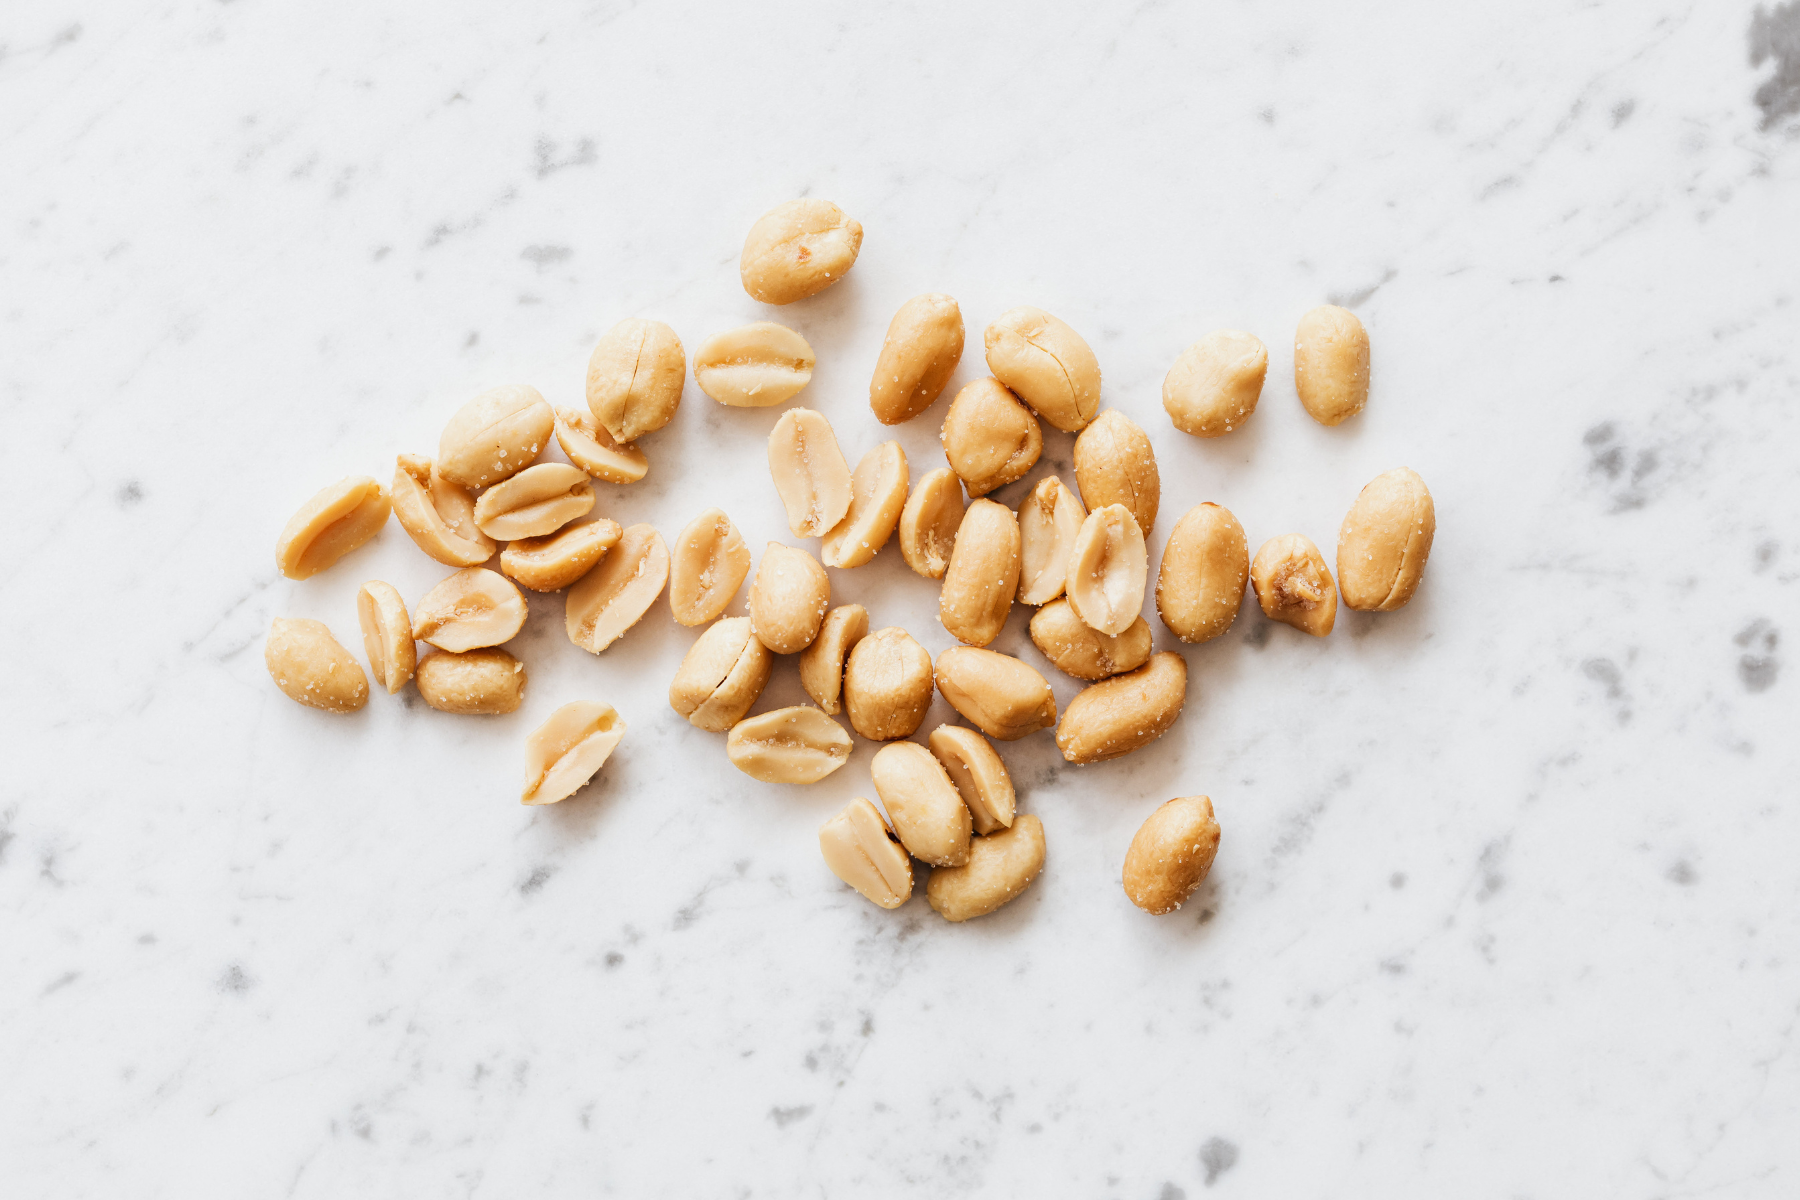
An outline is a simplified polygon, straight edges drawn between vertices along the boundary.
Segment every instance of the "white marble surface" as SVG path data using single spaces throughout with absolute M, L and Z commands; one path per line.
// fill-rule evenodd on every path
M 0 391 L 7 455 L 5 765 L 0 783 L 0 1190 L 11 1196 L 1306 1196 L 1790 1196 L 1800 1189 L 1800 807 L 1794 791 L 1800 405 L 1800 4 L 1289 5 L 918 7 L 11 2 L 0 20 Z M 631 313 L 667 319 L 687 341 L 767 315 L 795 324 L 820 354 L 806 402 L 827 412 L 853 456 L 887 436 L 866 409 L 867 376 L 893 308 L 926 289 L 958 296 L 972 332 L 1014 303 L 1043 305 L 1088 335 L 1105 369 L 1105 398 L 1151 431 L 1166 487 L 1155 545 L 1190 504 L 1223 501 L 1260 540 L 1298 529 L 1326 546 L 1361 483 L 1402 462 L 1430 481 L 1441 525 L 1425 586 L 1397 615 L 1346 614 L 1324 642 L 1244 614 L 1221 642 L 1185 649 L 1194 688 L 1172 735 L 1116 764 L 1067 770 L 1045 734 L 1004 751 L 1050 842 L 1042 879 L 999 915 L 953 928 L 922 902 L 881 913 L 824 870 L 813 832 L 867 777 L 870 748 L 811 790 L 756 784 L 667 708 L 664 688 L 692 635 L 658 612 L 598 659 L 566 642 L 557 598 L 538 599 L 519 643 L 532 683 L 517 715 L 458 719 L 382 694 L 354 719 L 305 711 L 273 689 L 260 650 L 272 617 L 315 615 L 355 645 L 354 589 L 382 577 L 413 601 L 442 574 L 399 530 L 302 585 L 275 574 L 274 534 L 314 488 L 432 448 L 450 410 L 487 385 L 522 380 L 569 404 L 598 332 Z M 723 410 L 691 385 L 640 486 L 602 489 L 602 512 L 674 532 L 706 504 L 724 505 L 756 546 L 784 532 L 761 445 L 774 412 Z M 797 193 L 834 198 L 867 226 L 862 259 L 840 287 L 777 312 L 742 294 L 735 256 L 753 218 Z M 1160 377 L 1185 343 L 1231 324 L 1271 345 L 1270 383 L 1248 428 L 1216 443 L 1179 435 L 1159 409 Z M 1215 797 L 1225 840 L 1209 887 L 1176 917 L 1149 919 L 1121 896 L 1124 847 L 1157 802 L 1192 791 Z M 516 804 L 523 735 L 560 703 L 585 696 L 616 703 L 631 731 L 598 786 L 547 812 Z M 1327 297 L 1356 307 L 1374 338 L 1374 395 L 1362 418 L 1328 430 L 1304 417 L 1290 383 L 1294 320 Z M 832 586 L 942 650 L 933 589 L 888 552 Z M 898 432 L 917 474 L 937 464 L 940 405 Z M 1051 432 L 1042 469 L 1069 467 L 1071 439 Z M 1035 658 L 1018 608 L 1000 645 Z M 764 704 L 801 696 L 790 662 Z

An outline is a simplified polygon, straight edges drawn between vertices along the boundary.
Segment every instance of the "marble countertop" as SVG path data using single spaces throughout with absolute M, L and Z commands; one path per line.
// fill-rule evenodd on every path
M 1790 1196 L 1800 1189 L 1800 807 L 1794 792 L 1800 506 L 1800 2 L 1429 5 L 1009 6 L 628 5 L 101 4 L 24 0 L 0 22 L 0 404 L 7 444 L 5 765 L 0 790 L 0 1191 L 22 1196 L 1273 1196 Z M 880 912 L 825 870 L 815 829 L 868 782 L 870 744 L 815 788 L 757 784 L 667 707 L 666 685 L 692 636 L 663 607 L 598 658 L 567 643 L 559 597 L 535 597 L 518 649 L 532 682 L 513 716 L 450 718 L 405 692 L 345 719 L 300 708 L 272 687 L 261 653 L 273 617 L 316 616 L 356 647 L 355 589 L 384 578 L 414 602 L 442 573 L 398 528 L 310 582 L 275 573 L 274 535 L 314 489 L 433 448 L 448 413 L 484 387 L 522 381 L 573 404 L 598 333 L 628 314 L 666 319 L 686 341 L 773 315 L 810 339 L 820 367 L 801 401 L 828 413 L 850 457 L 896 435 L 918 473 L 940 464 L 939 406 L 891 434 L 867 410 L 866 382 L 890 314 L 909 295 L 941 289 L 960 299 L 972 340 L 952 388 L 982 375 L 979 329 L 1011 305 L 1041 305 L 1088 336 L 1114 405 L 1150 431 L 1165 487 L 1152 555 L 1181 511 L 1216 499 L 1261 540 L 1298 530 L 1328 548 L 1360 485 L 1388 466 L 1413 466 L 1434 490 L 1440 528 L 1424 587 L 1400 613 L 1349 614 L 1321 641 L 1244 611 L 1226 638 L 1182 650 L 1192 670 L 1188 708 L 1169 737 L 1114 764 L 1066 768 L 1047 734 L 1002 749 L 1049 846 L 1043 877 L 999 914 L 952 927 L 923 902 Z M 640 485 L 599 488 L 601 513 L 673 533 L 709 504 L 727 509 L 755 548 L 786 533 L 762 449 L 774 412 L 722 409 L 690 383 Z M 754 217 L 796 194 L 833 198 L 866 226 L 862 258 L 840 286 L 777 312 L 743 294 L 735 259 Z M 1157 803 L 1196 791 L 1213 797 L 1225 832 L 1212 880 L 1178 915 L 1155 920 L 1127 904 L 1118 882 L 1125 845 Z M 1173 430 L 1159 382 L 1181 347 L 1223 325 L 1255 331 L 1272 351 L 1261 407 L 1241 432 L 1206 443 Z M 1294 322 L 1327 299 L 1357 311 L 1375 346 L 1368 411 L 1334 430 L 1307 419 L 1291 386 Z M 524 734 L 575 698 L 615 703 L 630 731 L 597 785 L 547 811 L 517 804 Z M 832 588 L 941 651 L 935 591 L 888 551 Z M 1041 468 L 1070 474 L 1071 438 L 1049 431 Z M 802 697 L 792 662 L 779 665 L 764 706 Z M 997 647 L 1035 659 L 1018 607 Z

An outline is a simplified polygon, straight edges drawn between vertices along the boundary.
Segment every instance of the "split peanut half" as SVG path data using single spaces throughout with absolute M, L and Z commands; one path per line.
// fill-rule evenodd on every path
M 434 560 L 451 567 L 474 567 L 487 561 L 494 554 L 495 542 L 478 529 L 474 519 L 475 501 L 466 488 L 442 478 L 430 459 L 415 455 L 399 455 L 391 490 L 393 514 L 418 547 Z
M 283 576 L 300 581 L 319 573 L 374 537 L 386 522 L 392 506 L 389 498 L 374 479 L 364 476 L 344 478 L 317 493 L 288 520 L 277 541 L 276 562 Z
M 1013 824 L 1017 799 L 1013 784 L 1003 762 L 993 747 L 980 733 L 964 727 L 945 724 L 935 729 L 928 739 L 931 752 L 942 764 L 970 812 L 974 833 L 983 835 Z
M 572 465 L 559 463 L 543 463 L 526 469 L 485 491 L 475 505 L 475 523 L 490 538 L 509 540 L 547 536 L 590 511 L 596 499 L 587 473 Z
M 838 715 L 847 658 L 853 647 L 868 634 L 868 615 L 864 606 L 852 604 L 833 607 L 827 612 L 817 636 L 800 654 L 799 673 L 803 688 L 825 713 Z
M 820 850 L 832 873 L 869 900 L 886 909 L 898 908 L 910 897 L 913 885 L 911 859 L 878 809 L 867 799 L 855 798 L 823 825 L 819 834 Z
M 571 586 L 585 576 L 620 540 L 623 531 L 616 521 L 603 518 L 592 522 L 570 526 L 549 536 L 523 539 L 510 543 L 501 555 L 501 571 L 520 584 L 535 591 L 552 592 Z
M 357 596 L 358 617 L 364 640 L 364 646 L 376 684 L 391 694 L 397 693 L 412 677 L 417 661 L 412 625 L 400 593 L 388 583 L 378 581 L 364 583 Z
M 818 537 L 838 524 L 851 506 L 852 477 L 829 422 L 822 414 L 804 407 L 786 410 L 777 421 L 768 439 L 768 463 L 773 482 L 786 510 L 790 532 L 797 537 Z
M 821 548 L 821 558 L 826 567 L 853 568 L 870 562 L 894 533 L 907 499 L 908 467 L 905 453 L 897 441 L 889 441 L 869 451 L 858 464 L 851 481 L 851 500 L 844 518 L 825 535 Z
M 693 627 L 714 620 L 724 612 L 749 573 L 752 557 L 741 535 L 723 511 L 711 507 L 684 527 L 673 548 L 669 580 L 671 612 L 678 623 Z
M 829 717 L 812 706 L 793 706 L 746 718 L 733 725 L 727 737 L 727 755 L 733 766 L 764 783 L 813 784 L 845 765 L 852 746 L 851 736 Z
M 457 571 L 427 592 L 413 613 L 413 636 L 442 650 L 455 653 L 502 644 L 520 632 L 527 614 L 526 602 L 516 586 L 497 572 L 479 567 Z
M 1141 617 L 1147 580 L 1147 552 L 1142 530 L 1129 509 L 1117 503 L 1090 512 L 1075 540 L 1068 565 L 1067 597 L 1077 616 L 1098 631 L 1113 637 L 1124 633 Z
M 963 491 L 959 478 L 949 468 L 938 468 L 926 474 L 912 490 L 901 513 L 898 529 L 901 552 L 909 568 L 925 578 L 941 579 L 946 571 L 956 535 L 964 515 Z
M 525 805 L 553 804 L 567 798 L 586 785 L 605 763 L 624 736 L 626 726 L 612 706 L 600 702 L 580 701 L 564 705 L 526 739 L 527 769 L 521 799 Z
M 713 336 L 700 346 L 695 356 L 693 368 L 696 382 L 707 395 L 730 407 L 767 407 L 783 403 L 807 386 L 817 359 L 804 338 L 789 328 L 770 322 L 759 322 Z
M 574 464 L 596 479 L 615 484 L 628 484 L 640 481 L 647 474 L 648 462 L 644 453 L 633 445 L 616 441 L 589 411 L 566 407 L 556 410 L 555 436 L 559 445 Z
M 637 524 L 624 529 L 616 546 L 565 595 L 565 627 L 571 642 L 592 653 L 600 653 L 635 625 L 661 594 L 669 573 L 669 552 L 660 534 L 649 524 Z
M 1036 606 L 1046 604 L 1063 594 L 1068 565 L 1076 539 L 1087 516 L 1080 499 L 1056 476 L 1047 476 L 1036 485 L 1020 506 L 1018 517 L 1021 541 L 1021 570 L 1018 599 L 1022 603 Z

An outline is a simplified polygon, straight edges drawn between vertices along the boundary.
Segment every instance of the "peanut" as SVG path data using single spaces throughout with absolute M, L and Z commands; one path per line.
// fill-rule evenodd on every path
M 1174 912 L 1201 885 L 1211 870 L 1221 837 L 1210 799 L 1204 795 L 1171 799 L 1151 814 L 1136 833 L 1127 852 L 1122 873 L 1123 889 L 1133 904 L 1156 916 Z
M 949 468 L 938 468 L 926 474 L 912 490 L 902 511 L 898 527 L 900 546 L 904 560 L 914 572 L 927 578 L 941 579 L 946 571 L 957 531 L 964 516 L 961 482 Z
M 1341 526 L 1337 552 L 1337 581 L 1347 607 L 1360 611 L 1393 611 L 1410 601 L 1422 577 L 1435 535 L 1435 507 L 1424 481 L 1409 468 L 1398 468 L 1381 474 L 1362 489 Z
M 870 385 L 870 407 L 882 424 L 898 424 L 919 415 L 939 397 L 959 362 L 964 346 L 964 326 L 959 307 L 951 296 L 927 293 L 910 299 L 899 309 L 890 323 Z
M 386 522 L 392 507 L 389 497 L 373 478 L 362 476 L 345 478 L 315 494 L 284 526 L 276 546 L 276 561 L 282 575 L 300 581 L 321 572 L 374 537 Z
M 1012 512 L 1002 504 L 979 498 L 967 509 L 956 538 L 940 592 L 940 621 L 946 630 L 965 643 L 982 647 L 994 641 L 1004 626 L 1018 587 L 1020 568 L 1020 532 Z
M 1010 309 L 988 327 L 984 336 L 987 363 L 994 376 L 1054 427 L 1065 432 L 1079 433 L 1097 413 L 1101 388 L 1101 371 L 1089 345 L 1066 323 L 1042 310 L 1027 306 Z
M 956 866 L 968 862 L 971 832 L 971 815 L 941 763 L 924 747 L 908 740 L 889 744 L 876 752 L 870 766 L 875 785 L 902 845 L 915 857 L 939 867 Z
M 1065 761 L 1082 765 L 1117 758 L 1143 747 L 1166 732 L 1180 715 L 1185 701 L 1187 666 L 1180 655 L 1167 652 L 1155 654 L 1139 669 L 1090 685 L 1071 701 L 1055 736 Z
M 1347 309 L 1328 305 L 1314 308 L 1301 318 L 1296 333 L 1294 364 L 1296 390 L 1305 409 L 1320 423 L 1332 427 L 1361 411 L 1367 402 L 1370 378 L 1370 348 L 1368 334 L 1359 319 Z
M 745 291 L 754 299 L 771 304 L 786 304 L 816 294 L 843 277 L 856 261 L 864 234 L 861 226 L 833 203 L 816 199 L 799 199 L 776 206 L 756 221 L 746 238 L 740 260 L 740 274 Z
M 1141 618 L 1147 577 L 1147 552 L 1141 528 L 1129 509 L 1117 503 L 1090 512 L 1075 540 L 1068 565 L 1067 597 L 1077 616 L 1100 633 L 1118 637 Z
M 1199 643 L 1218 637 L 1231 627 L 1241 606 L 1249 572 L 1249 559 L 1244 530 L 1231 511 L 1210 502 L 1189 509 L 1171 532 L 1161 560 L 1156 589 L 1156 605 L 1165 625 L 1184 642 Z
M 669 552 L 659 532 L 646 523 L 624 528 L 615 547 L 565 594 L 565 628 L 571 642 L 592 653 L 600 653 L 635 625 L 661 594 L 669 573 Z
M 1037 461 L 1043 448 L 1042 433 L 1036 418 L 1004 385 L 989 377 L 964 386 L 952 402 L 939 433 L 947 460 L 972 497 L 978 497 L 1023 477 Z
M 1265 345 L 1251 334 L 1233 330 L 1212 331 L 1181 353 L 1165 377 L 1162 394 L 1164 406 L 1176 429 L 1203 438 L 1219 437 L 1242 425 L 1254 412 L 1266 375 L 1268 357 Z
M 1050 686 L 1043 676 L 1019 659 L 993 651 L 968 647 L 957 647 L 942 652 L 936 661 L 935 678 L 936 689 L 952 707 L 989 737 L 1011 741 L 1056 724 L 1058 709 Z
M 1041 871 L 1045 856 L 1045 840 L 1040 819 L 1030 814 L 1019 816 L 1011 827 L 973 840 L 966 865 L 933 871 L 926 890 L 931 907 L 949 921 L 958 922 L 985 915 L 1016 899 Z
M 1269 540 L 1257 552 L 1250 569 L 1251 582 L 1264 615 L 1314 636 L 1328 636 L 1333 627 L 1337 605 L 1337 591 L 1322 556 L 1312 541 L 1299 534 L 1289 534 Z

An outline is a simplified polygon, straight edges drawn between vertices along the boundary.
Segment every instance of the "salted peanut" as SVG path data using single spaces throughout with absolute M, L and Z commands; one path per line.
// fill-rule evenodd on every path
M 1122 877 L 1124 891 L 1133 904 L 1156 916 L 1174 912 L 1205 881 L 1214 861 L 1221 836 L 1210 798 L 1201 795 L 1173 799 L 1160 806 L 1137 831 L 1126 854 Z
M 840 712 L 840 700 L 847 657 L 853 647 L 868 634 L 868 614 L 862 605 L 849 604 L 830 609 L 823 621 L 819 634 L 800 655 L 799 668 L 801 683 L 808 694 L 826 713 L 835 715 Z
M 1081 764 L 1105 761 L 1126 755 L 1158 738 L 1172 726 L 1184 707 L 1187 678 L 1186 661 L 1178 654 L 1163 651 L 1135 670 L 1088 686 L 1071 701 L 1056 732 L 1057 744 L 1067 762 Z
M 497 572 L 479 567 L 456 571 L 425 594 L 413 614 L 413 636 L 440 649 L 457 653 L 504 643 L 520 632 L 527 614 L 526 601 L 516 586 Z
M 412 677 L 416 664 L 416 648 L 410 620 L 400 593 L 388 583 L 370 580 L 359 591 L 357 597 L 358 617 L 364 639 L 364 646 L 376 683 L 390 694 L 398 692 Z
M 507 385 L 484 392 L 460 408 L 442 432 L 436 466 L 448 481 L 470 488 L 486 487 L 525 469 L 548 443 L 555 423 L 554 413 L 537 389 L 524 385 Z
M 621 321 L 603 335 L 590 358 L 586 381 L 587 407 L 615 442 L 630 443 L 641 435 L 659 430 L 672 419 L 680 403 L 686 375 L 686 352 L 674 330 L 664 322 L 635 318 Z
M 962 486 L 957 476 L 949 468 L 938 468 L 926 474 L 912 490 L 901 513 L 898 527 L 900 547 L 905 562 L 915 573 L 928 578 L 941 579 L 946 571 L 957 531 L 964 515 Z
M 1218 504 L 1204 503 L 1189 510 L 1171 532 L 1161 560 L 1155 594 L 1157 607 L 1164 624 L 1184 642 L 1199 643 L 1218 637 L 1231 627 L 1241 606 L 1250 566 L 1244 529 L 1231 512 Z
M 1082 499 L 1090 509 L 1117 503 L 1129 509 L 1146 535 L 1153 526 L 1160 504 L 1160 478 L 1152 446 L 1143 429 L 1115 408 L 1100 414 L 1077 438 L 1074 447 L 1074 467 Z
M 844 705 L 854 732 L 869 740 L 882 741 L 908 737 L 917 730 L 933 697 L 933 668 L 929 652 L 903 629 L 890 627 L 866 636 L 855 644 L 846 662 L 843 680 Z
M 1001 653 L 968 647 L 957 647 L 944 651 L 937 659 L 934 679 L 937 690 L 952 707 L 989 737 L 1010 741 L 1056 724 L 1057 707 L 1050 685 L 1041 674 L 1019 659 Z
M 441 711 L 462 715 L 496 715 L 514 712 L 522 702 L 527 677 L 524 664 L 505 651 L 492 647 L 460 653 L 443 652 L 427 655 L 419 662 L 415 675 L 415 686 L 429 705 Z
M 1068 563 L 1067 596 L 1077 616 L 1101 633 L 1118 637 L 1141 618 L 1147 580 L 1147 551 L 1142 530 L 1129 509 L 1117 503 L 1090 512 L 1075 540 Z
M 973 497 L 981 496 L 1024 476 L 1037 461 L 1043 448 L 1042 434 L 1036 418 L 1006 387 L 991 377 L 966 385 L 952 402 L 939 433 L 950 466 Z
M 723 613 L 750 572 L 751 556 L 744 539 L 725 513 L 717 508 L 709 508 L 687 525 L 680 534 L 673 549 L 670 572 L 670 607 L 676 621 L 684 626 L 695 626 L 715 619 Z
M 932 908 L 949 921 L 959 922 L 989 914 L 1017 897 L 1039 875 L 1045 859 L 1045 841 L 1040 819 L 1033 815 L 1023 815 L 1009 828 L 972 840 L 968 862 L 960 867 L 934 870 L 927 884 L 927 898 Z
M 804 338 L 789 328 L 771 322 L 758 322 L 716 335 L 701 345 L 694 359 L 695 380 L 707 395 L 728 406 L 765 407 L 783 403 L 805 388 L 817 360 Z
M 648 461 L 644 453 L 633 445 L 617 443 L 589 411 L 565 407 L 556 410 L 555 436 L 559 445 L 574 464 L 596 479 L 615 484 L 630 484 L 642 480 L 647 473 Z
M 1065 322 L 1037 308 L 1022 305 L 1003 314 L 985 330 L 986 361 L 991 372 L 1045 420 L 1061 431 L 1079 433 L 1097 413 L 1101 389 L 1101 371 L 1090 346 Z
M 923 746 L 907 740 L 886 745 L 873 758 L 870 769 L 878 793 L 902 845 L 914 856 L 935 866 L 956 866 L 968 861 L 972 822 L 970 813 L 942 764 Z
M 527 771 L 520 800 L 527 805 L 553 804 L 567 798 L 586 785 L 601 768 L 624 736 L 626 726 L 610 704 L 580 700 L 562 706 L 526 740 Z
M 1337 581 L 1347 607 L 1360 611 L 1392 611 L 1407 604 L 1421 580 L 1435 535 L 1435 510 L 1433 500 L 1421 476 L 1407 468 L 1397 468 L 1379 475 L 1362 489 L 1341 526 L 1337 552 Z
M 770 541 L 752 583 L 749 598 L 749 613 L 757 635 L 771 651 L 783 654 L 798 653 L 812 644 L 819 634 L 830 599 L 830 584 L 822 566 L 806 551 Z
M 1366 330 L 1356 315 L 1341 307 L 1326 305 L 1309 310 L 1300 320 L 1296 333 L 1294 361 L 1295 385 L 1300 400 L 1310 415 L 1324 425 L 1334 426 L 1361 411 L 1367 400 L 1369 387 L 1370 345 Z
M 604 650 L 636 624 L 661 593 L 669 574 L 669 552 L 660 534 L 647 523 L 624 528 L 616 546 L 566 594 L 565 625 L 570 641 L 594 654 Z
M 1096 631 L 1078 616 L 1065 597 L 1042 607 L 1031 619 L 1029 631 L 1033 643 L 1060 670 L 1076 678 L 1093 682 L 1135 669 L 1148 660 L 1152 651 L 1152 635 L 1148 622 L 1139 616 L 1121 635 L 1113 636 Z
M 898 424 L 919 415 L 934 402 L 943 391 L 960 360 L 965 338 L 962 315 L 955 299 L 945 294 L 922 294 L 905 302 L 891 321 L 870 384 L 870 406 L 882 424 Z
M 570 526 L 551 535 L 514 541 L 501 553 L 501 569 L 506 575 L 527 588 L 542 592 L 556 591 L 572 585 L 586 575 L 620 540 L 623 531 L 616 521 L 603 518 L 592 522 Z
M 762 693 L 772 670 L 773 656 L 754 635 L 747 617 L 721 619 L 708 628 L 687 652 L 669 690 L 670 707 L 698 728 L 714 732 L 725 732 L 742 719 Z
M 970 813 L 974 832 L 983 835 L 1013 824 L 1016 800 L 1014 787 L 1002 760 L 989 742 L 973 729 L 945 724 L 933 731 L 928 739 L 931 752 L 939 761 L 956 787 Z
M 496 544 L 474 524 L 474 501 L 467 489 L 442 478 L 429 459 L 415 455 L 399 455 L 390 491 L 394 515 L 413 541 L 426 554 L 446 566 L 463 567 L 479 565 L 492 556 Z
M 910 897 L 913 884 L 911 859 L 878 809 L 868 799 L 855 798 L 821 827 L 819 835 L 820 849 L 828 866 L 838 878 L 879 906 L 889 909 L 900 907 Z
M 839 524 L 851 504 L 852 477 L 827 418 L 812 409 L 794 408 L 783 413 L 772 430 L 768 442 L 768 461 L 772 479 L 785 507 L 791 533 L 797 537 L 817 537 Z
M 986 646 L 1001 633 L 1017 590 L 1020 574 L 1020 530 L 1011 510 L 993 501 L 978 499 L 970 506 L 959 529 L 940 592 L 940 620 L 945 630 L 969 645 Z
M 894 533 L 907 499 L 908 465 L 904 451 L 897 441 L 889 441 L 874 448 L 864 455 L 852 477 L 851 502 L 843 519 L 825 535 L 821 548 L 821 558 L 826 567 L 853 568 L 870 562 Z
M 744 288 L 753 299 L 772 304 L 786 304 L 816 294 L 843 277 L 857 259 L 863 236 L 862 226 L 833 203 L 817 199 L 799 199 L 782 204 L 761 216 L 748 233 L 740 259 L 740 273 Z
M 528 468 L 487 490 L 477 502 L 475 512 L 477 526 L 491 538 L 509 540 L 545 536 L 592 510 L 596 499 L 587 474 L 575 466 L 558 463 L 544 463 Z
M 731 727 L 727 739 L 727 757 L 735 767 L 754 778 L 769 783 L 808 784 L 817 782 L 845 764 L 852 746 L 851 736 L 823 712 L 810 706 L 792 706 L 743 719 Z
M 1314 636 L 1327 636 L 1333 628 L 1337 604 L 1337 590 L 1321 554 L 1313 542 L 1302 535 L 1290 534 L 1268 540 L 1258 551 L 1250 567 L 1251 582 L 1264 615 Z
M 1251 334 L 1234 330 L 1223 330 L 1211 332 L 1184 350 L 1166 374 L 1162 391 L 1163 405 L 1176 429 L 1204 438 L 1220 437 L 1245 423 L 1255 410 L 1267 371 L 1267 349 L 1261 341 Z
M 1021 543 L 1021 569 L 1018 598 L 1020 602 L 1032 605 L 1044 605 L 1062 594 L 1065 586 L 1067 566 L 1076 538 L 1087 515 L 1079 498 L 1055 476 L 1047 476 L 1039 482 L 1021 504 L 1018 515 Z
M 368 680 L 359 663 L 339 644 L 324 624 L 314 619 L 274 619 L 265 649 L 265 664 L 278 687 L 290 698 L 307 706 L 338 714 L 363 709 L 369 696 Z
M 315 494 L 285 525 L 276 543 L 276 562 L 283 575 L 296 580 L 310 578 L 371 539 L 387 521 L 391 508 L 389 497 L 374 479 L 364 476 L 344 478 Z

